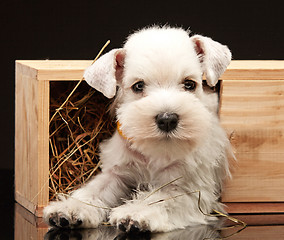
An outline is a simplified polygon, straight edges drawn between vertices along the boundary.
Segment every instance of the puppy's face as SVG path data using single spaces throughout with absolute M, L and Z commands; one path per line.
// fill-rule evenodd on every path
M 206 138 L 206 134 L 211 126 L 212 114 L 206 106 L 207 102 L 202 89 L 202 76 L 205 72 L 210 79 L 209 85 L 213 85 L 218 81 L 217 72 L 223 64 L 220 60 L 210 69 L 205 69 L 205 48 L 201 48 L 200 36 L 189 38 L 188 33 L 180 29 L 166 28 L 154 28 L 141 31 L 130 36 L 123 49 L 113 51 L 110 57 L 114 63 L 115 85 L 119 86 L 116 103 L 117 111 L 117 118 L 120 123 L 122 132 L 128 139 L 132 147 L 146 155 L 153 156 L 181 156 L 191 151 Z M 87 81 L 88 69 L 85 75 Z M 93 79 L 88 82 L 93 85 Z M 93 69 L 88 72 L 94 73 Z

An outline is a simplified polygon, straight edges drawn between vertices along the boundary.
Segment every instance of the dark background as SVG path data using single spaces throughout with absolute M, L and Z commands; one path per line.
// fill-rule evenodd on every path
M 14 60 L 35 59 L 93 59 L 106 41 L 110 38 L 111 42 L 107 50 L 121 46 L 126 36 L 134 30 L 153 24 L 168 24 L 176 26 L 190 27 L 193 33 L 202 34 L 229 46 L 232 51 L 234 59 L 242 60 L 249 59 L 283 59 L 283 5 L 282 1 L 268 0 L 225 1 L 203 0 L 171 0 L 146 1 L 136 0 L 130 1 L 116 0 L 102 1 L 94 0 L 90 1 L 80 0 L 58 1 L 1 0 L 0 5 L 1 45 L 1 92 L 0 96 L 1 110 L 1 132 L 0 143 L 1 149 L 0 168 L 13 169 L 14 165 L 14 74 Z

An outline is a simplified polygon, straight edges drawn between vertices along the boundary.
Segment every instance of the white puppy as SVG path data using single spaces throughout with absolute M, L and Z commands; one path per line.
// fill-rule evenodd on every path
M 124 231 L 143 231 L 164 232 L 183 228 L 190 225 L 207 224 L 211 218 L 200 212 L 197 193 L 189 193 L 197 190 L 201 191 L 200 208 L 208 214 L 214 209 L 222 210 L 222 205 L 219 201 L 223 180 L 229 173 L 227 155 L 230 150 L 230 144 L 224 131 L 220 126 L 217 114 L 217 95 L 205 92 L 202 85 L 202 76 L 205 75 L 207 83 L 210 87 L 215 86 L 231 60 L 231 54 L 228 48 L 209 38 L 197 35 L 190 37 L 188 32 L 178 28 L 162 27 L 152 27 L 132 34 L 122 49 L 115 49 L 107 53 L 86 70 L 84 77 L 88 83 L 109 98 L 115 97 L 114 107 L 118 124 L 118 129 L 112 138 L 101 144 L 102 173 L 73 193 L 71 197 L 52 203 L 44 209 L 44 220 L 54 226 L 76 228 L 76 227 L 91 228 L 97 227 L 103 222 L 108 221 Z

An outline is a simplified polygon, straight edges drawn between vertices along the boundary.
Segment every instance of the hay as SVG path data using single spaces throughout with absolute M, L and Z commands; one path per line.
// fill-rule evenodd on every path
M 51 82 L 50 111 L 50 115 L 53 116 L 50 125 L 50 174 L 49 187 L 51 200 L 59 193 L 66 194 L 74 190 L 83 184 L 93 176 L 99 172 L 99 143 L 105 139 L 111 136 L 115 128 L 114 122 L 107 112 L 110 101 L 101 94 L 88 86 L 84 81 L 78 87 L 76 82 L 60 81 L 56 82 Z M 78 89 L 70 96 L 67 95 L 76 87 Z M 61 104 L 68 99 L 64 106 Z

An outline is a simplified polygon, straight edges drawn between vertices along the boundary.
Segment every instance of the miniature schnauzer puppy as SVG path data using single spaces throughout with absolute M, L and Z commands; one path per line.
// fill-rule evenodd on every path
M 199 224 L 208 224 L 212 218 L 204 213 L 210 213 L 214 209 L 222 211 L 223 207 L 219 200 L 224 178 L 230 175 L 227 156 L 231 153 L 229 141 L 225 132 L 220 125 L 218 117 L 218 94 L 207 91 L 203 84 L 203 75 L 208 87 L 214 87 L 230 62 L 231 54 L 227 47 L 207 37 L 196 35 L 190 37 L 189 32 L 179 28 L 163 27 L 149 27 L 136 32 L 129 37 L 122 48 L 112 50 L 101 57 L 85 71 L 84 77 L 88 84 L 102 93 L 108 98 L 114 98 L 113 105 L 117 122 L 117 130 L 111 138 L 101 143 L 100 156 L 103 171 L 86 184 L 66 197 L 50 203 L 44 210 L 44 220 L 52 226 L 71 228 L 96 228 L 103 222 L 108 222 L 126 232 L 139 231 L 165 232 Z M 201 191 L 201 199 L 198 198 L 197 190 Z

